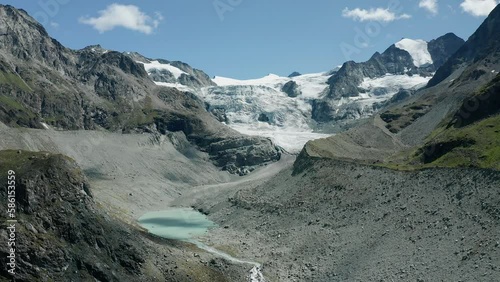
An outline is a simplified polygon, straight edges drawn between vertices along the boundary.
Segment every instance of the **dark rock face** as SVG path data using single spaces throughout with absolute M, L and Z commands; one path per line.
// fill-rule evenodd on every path
M 402 101 L 406 99 L 411 96 L 412 96 L 417 92 L 414 90 L 410 90 L 402 89 L 392 97 L 391 98 L 391 99 L 387 101 L 387 104 L 397 103 Z
M 435 68 L 437 69 L 443 65 L 449 57 L 455 53 L 460 47 L 462 47 L 465 42 L 462 38 L 460 38 L 453 33 L 449 33 L 436 39 L 432 40 L 428 43 L 428 49 L 434 63 Z
M 293 72 L 287 77 L 291 78 L 296 77 L 301 75 L 301 73 L 295 71 Z
M 367 107 L 356 103 L 349 103 L 338 106 L 336 101 L 323 99 L 321 100 L 312 100 L 312 115 L 313 119 L 319 122 L 341 121 L 345 121 L 356 120 L 372 114 L 381 108 L 384 105 L 377 103 Z
M 315 121 L 320 122 L 327 122 L 335 119 L 333 115 L 331 114 L 334 110 L 334 107 L 329 105 L 331 104 L 327 101 L 323 99 L 324 100 L 313 100 L 312 103 L 312 117 Z
M 171 64 L 171 65 L 178 68 L 187 73 L 188 73 L 192 80 L 196 81 L 196 83 L 191 84 L 193 85 L 186 84 L 184 85 L 197 87 L 210 86 L 214 86 L 216 85 L 205 72 L 195 68 L 193 68 L 187 64 L 179 61 L 174 61 L 169 63 Z M 182 85 L 182 81 L 181 79 L 181 83 Z
M 181 74 L 181 75 L 178 80 L 180 84 L 195 88 L 200 88 L 206 86 L 206 84 L 194 76 L 192 75 Z
M 294 98 L 302 94 L 298 87 L 298 84 L 294 81 L 289 81 L 282 87 L 282 91 L 286 93 L 288 96 L 289 97 Z
M 17 58 L 30 61 L 37 59 L 53 66 L 58 71 L 68 71 L 62 63 L 66 64 L 70 64 L 74 63 L 67 49 L 62 46 L 59 42 L 49 37 L 45 29 L 33 19 L 24 11 L 18 10 L 11 6 L 4 6 L 2 5 L 0 9 L 0 35 L 0 46 L 4 49 L 8 50 L 10 54 Z
M 372 78 L 380 77 L 388 73 L 395 74 L 399 74 L 416 73 L 412 58 L 409 53 L 403 50 L 399 49 L 393 45 L 381 54 L 377 52 L 367 62 L 361 63 L 356 63 L 352 61 L 346 62 L 328 81 L 330 88 L 328 95 L 329 98 L 354 97 L 359 95 L 358 87 L 365 77 Z
M 134 99 L 146 97 L 148 88 L 152 88 L 152 85 L 148 78 L 148 75 L 142 66 L 134 61 L 118 52 L 111 51 L 99 56 L 96 60 L 82 62 L 89 66 L 89 70 L 83 74 L 84 82 L 94 85 L 94 90 L 96 94 L 110 101 L 116 101 L 120 99 Z M 134 87 L 131 82 L 135 82 L 145 87 L 143 89 Z M 124 77 L 121 73 L 128 74 Z
M 262 113 L 261 113 L 258 118 L 258 121 L 263 122 L 269 122 L 270 120 L 268 116 L 266 114 Z
M 156 82 L 174 83 L 178 82 L 177 81 L 175 77 L 172 73 L 167 70 L 156 70 L 156 69 L 150 71 L 149 75 L 152 80 Z
M 97 209 L 88 184 L 83 174 L 75 163 L 66 157 L 44 153 L 18 152 L 14 151 L 1 151 L 0 156 L 0 173 L 7 176 L 7 169 L 16 171 L 17 228 L 16 249 L 17 266 L 16 281 L 84 281 L 88 280 L 111 281 L 144 281 L 145 277 L 141 277 L 141 265 L 144 261 L 144 254 L 141 248 L 138 237 L 122 226 L 105 216 Z M 7 263 L 7 250 L 2 246 L 0 260 L 5 267 Z M 0 192 L 2 205 L 6 207 L 7 190 L 3 188 Z M 10 277 L 3 266 L 0 275 L 1 277 Z M 2 237 L 6 238 L 5 234 L 6 226 L 2 222 Z M 3 186 L 7 178 L 2 181 Z
M 277 150 L 272 152 L 267 149 L 272 143 L 270 140 L 264 140 L 261 138 L 254 138 L 253 140 L 248 138 L 233 138 L 211 143 L 207 150 L 215 161 L 226 170 L 233 173 L 237 173 L 241 175 L 247 174 L 249 171 L 246 167 L 251 167 L 273 160 L 280 160 L 281 153 Z
M 476 95 L 465 100 L 459 110 L 454 115 L 454 117 L 450 124 L 456 127 L 463 127 L 486 118 L 500 113 L 500 74 L 496 74 L 498 75 Z M 471 109 L 476 109 L 475 111 L 471 111 Z
M 229 123 L 229 120 L 227 116 L 226 111 L 224 108 L 212 108 L 214 109 L 210 109 L 210 113 L 212 113 L 216 118 L 219 122 Z M 210 106 L 207 107 L 210 108 Z
M 135 132 L 139 133 L 144 132 L 151 133 L 151 128 L 155 128 L 163 134 L 173 131 L 183 131 L 190 142 L 198 146 L 200 150 L 207 151 L 211 142 L 237 138 L 243 139 L 247 138 L 219 123 L 205 108 L 204 103 L 191 93 L 183 93 L 175 89 L 156 86 L 140 62 L 147 62 L 151 60 L 137 53 L 122 53 L 106 50 L 96 45 L 76 51 L 66 48 L 48 35 L 44 28 L 26 13 L 9 6 L 0 5 L 0 67 L 0 117 L 2 122 L 13 127 L 23 127 L 42 128 L 41 122 L 62 130 L 89 130 L 102 129 L 126 133 Z M 160 63 L 167 63 L 184 71 L 177 81 L 169 71 L 158 71 L 151 74 L 160 81 L 180 83 L 192 87 L 215 85 L 206 74 L 184 63 L 160 60 Z M 263 150 L 267 143 L 266 155 L 276 155 L 277 148 L 265 138 L 260 139 L 248 138 Z M 252 159 L 254 151 L 241 151 L 246 159 Z M 217 160 L 213 160 L 222 166 L 230 165 Z M 211 154 L 217 153 L 211 149 Z
M 454 72 L 464 66 L 473 62 L 477 62 L 491 57 L 490 63 L 495 63 L 498 59 L 500 51 L 500 6 L 497 6 L 490 14 L 489 16 L 469 39 L 466 43 L 459 48 L 457 52 L 450 57 L 443 66 L 438 69 L 434 77 L 427 83 L 429 88 L 438 84 L 448 77 Z

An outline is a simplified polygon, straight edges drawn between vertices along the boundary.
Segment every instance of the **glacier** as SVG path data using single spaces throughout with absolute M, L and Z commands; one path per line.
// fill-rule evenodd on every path
M 298 153 L 309 140 L 328 137 L 332 134 L 313 133 L 312 107 L 311 101 L 322 97 L 327 86 L 328 75 L 324 73 L 314 73 L 289 78 L 271 74 L 258 79 L 240 80 L 222 77 L 216 77 L 212 80 L 219 86 L 205 87 L 198 92 L 202 99 L 210 105 L 208 110 L 222 110 L 227 118 L 227 125 L 244 134 L 264 136 L 272 139 L 275 143 L 291 153 Z M 289 97 L 281 88 L 290 80 L 296 82 L 301 93 L 298 97 Z
M 260 78 L 243 80 L 220 76 L 216 76 L 211 79 L 213 86 L 197 87 L 193 85 L 184 85 L 180 77 L 189 74 L 165 61 L 151 60 L 142 63 L 152 79 L 159 86 L 176 88 L 181 91 L 195 94 L 205 102 L 207 110 L 212 113 L 222 122 L 243 134 L 263 136 L 271 139 L 285 150 L 292 153 L 299 153 L 303 147 L 309 140 L 328 137 L 332 132 L 317 132 L 318 124 L 312 117 L 313 103 L 322 99 L 327 99 L 329 104 L 335 109 L 335 115 L 341 119 L 350 120 L 368 117 L 374 113 L 388 100 L 402 89 L 408 90 L 421 88 L 426 85 L 432 76 L 422 76 L 418 74 L 394 74 L 388 73 L 382 76 L 374 77 L 364 77 L 361 83 L 357 86 L 360 94 L 336 98 L 328 98 L 329 80 L 340 68 L 340 66 L 331 71 L 306 74 L 290 77 L 285 77 L 274 74 L 269 74 Z M 410 54 L 416 67 L 424 66 L 433 63 L 428 50 L 427 42 L 420 40 L 403 39 L 394 45 L 398 48 L 405 50 Z M 291 83 L 294 91 L 292 96 L 288 93 L 285 86 Z M 157 76 L 160 71 L 164 76 Z
M 333 134 L 315 132 L 315 122 L 311 116 L 312 108 L 311 104 L 313 100 L 323 98 L 328 87 L 327 82 L 332 73 L 311 73 L 290 78 L 271 74 L 257 79 L 241 80 L 217 76 L 212 79 L 218 86 L 203 87 L 199 89 L 177 83 L 155 82 L 157 85 L 176 88 L 181 91 L 194 93 L 206 102 L 208 111 L 214 112 L 218 111 L 223 113 L 224 118 L 220 120 L 232 128 L 244 134 L 268 137 L 285 150 L 291 153 L 299 153 L 305 144 L 310 140 L 329 137 Z M 430 77 L 385 74 L 387 75 L 377 78 L 365 78 L 359 86 L 365 92 L 358 96 L 339 99 L 333 102 L 337 104 L 339 112 L 355 110 L 358 114 L 349 118 L 361 118 L 373 114 L 375 104 L 384 102 L 389 99 L 401 89 L 415 89 L 426 85 Z M 281 88 L 289 81 L 296 82 L 301 94 L 296 97 L 289 97 Z M 148 70 L 155 68 L 168 69 L 164 65 L 150 64 Z

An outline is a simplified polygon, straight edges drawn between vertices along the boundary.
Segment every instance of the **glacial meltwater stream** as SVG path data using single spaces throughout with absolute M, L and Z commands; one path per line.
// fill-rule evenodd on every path
M 232 257 L 230 255 L 215 249 L 196 240 L 195 238 L 206 233 L 208 229 L 217 226 L 214 222 L 210 221 L 206 216 L 190 208 L 173 208 L 165 211 L 151 212 L 147 213 L 138 219 L 138 223 L 152 234 L 165 238 L 179 240 L 191 243 L 195 245 L 199 248 L 234 263 L 251 265 L 254 267 L 250 270 L 249 281 L 254 282 L 265 282 L 261 269 L 261 265 L 256 262 L 247 261 Z

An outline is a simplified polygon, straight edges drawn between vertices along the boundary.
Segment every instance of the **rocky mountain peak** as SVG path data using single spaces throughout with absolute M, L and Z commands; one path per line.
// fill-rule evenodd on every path
M 21 59 L 25 62 L 34 61 L 38 61 L 55 68 L 59 71 L 68 72 L 62 65 L 67 64 L 71 64 L 69 50 L 63 46 L 56 40 L 51 38 L 43 26 L 30 16 L 26 12 L 7 5 L 0 5 L 0 56 L 6 57 L 4 59 L 15 58 Z
M 143 66 L 136 62 L 131 59 L 130 57 L 126 56 L 119 52 L 114 51 L 104 52 L 96 64 L 101 64 L 105 66 L 112 66 L 120 68 L 124 73 L 131 74 L 137 77 L 147 78 L 148 76 Z
M 382 53 L 376 52 L 368 61 L 359 63 L 352 61 L 344 63 L 340 69 L 329 78 L 325 98 L 313 102 L 312 118 L 319 122 L 325 122 L 363 117 L 374 113 L 386 101 L 403 89 L 408 90 L 424 86 L 440 66 L 462 46 L 464 41 L 453 34 L 449 33 L 430 42 L 405 38 L 390 46 Z M 341 103 L 339 100 L 355 96 L 359 102 L 347 103 Z
M 109 51 L 101 46 L 102 45 L 97 44 L 95 45 L 91 45 L 84 48 L 80 51 L 87 52 L 92 52 L 102 54 L 107 52 Z
M 3 48 L 21 46 L 25 48 L 33 48 L 35 42 L 48 37 L 48 33 L 42 25 L 37 22 L 24 11 L 15 9 L 14 7 L 7 5 L 0 5 L 0 46 Z
M 490 14 L 481 25 L 474 34 L 470 37 L 466 43 L 462 45 L 454 55 L 450 57 L 442 67 L 438 69 L 435 75 L 429 82 L 428 87 L 435 86 L 444 80 L 454 72 L 459 69 L 465 64 L 482 60 L 490 56 L 490 62 L 498 62 L 500 55 L 500 5 L 498 5 Z
M 450 54 L 454 54 L 465 42 L 463 39 L 457 36 L 453 33 L 448 33 L 438 38 L 433 40 L 428 43 L 428 49 L 434 63 L 437 68 L 441 67 L 446 61 L 449 58 Z
M 137 52 L 125 52 L 124 54 L 128 56 L 134 60 L 135 61 L 141 62 L 144 63 L 150 63 L 151 61 L 151 59 L 147 58 L 141 54 Z
M 430 41 L 441 41 L 439 40 L 448 41 L 464 41 L 463 39 L 459 37 L 455 34 L 452 32 L 450 32 L 436 39 Z
M 0 26 L 1 29 L 7 28 L 11 31 L 15 31 L 20 30 L 27 27 L 28 24 L 33 29 L 27 30 L 31 33 L 35 31 L 40 33 L 45 36 L 48 36 L 48 34 L 43 26 L 30 16 L 28 14 L 25 10 L 17 9 L 13 6 L 0 4 L 1 25 Z

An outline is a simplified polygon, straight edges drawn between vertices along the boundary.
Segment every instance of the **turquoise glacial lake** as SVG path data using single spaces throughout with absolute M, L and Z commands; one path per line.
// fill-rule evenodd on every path
M 218 225 L 211 221 L 203 214 L 190 208 L 174 208 L 163 211 L 148 212 L 138 219 L 139 224 L 153 234 L 167 239 L 184 240 L 188 240 L 205 234 L 209 228 L 215 227 Z

